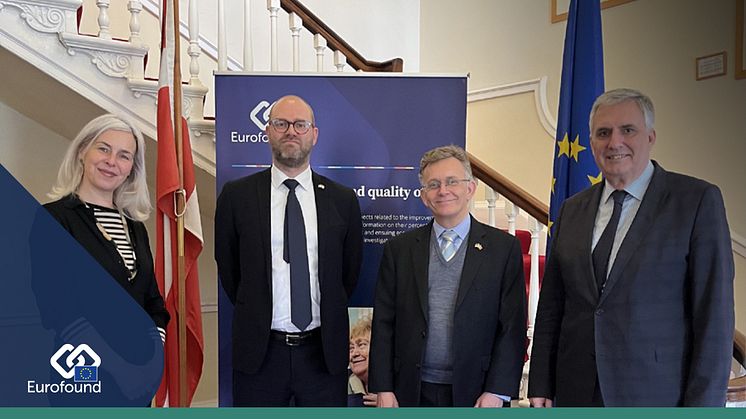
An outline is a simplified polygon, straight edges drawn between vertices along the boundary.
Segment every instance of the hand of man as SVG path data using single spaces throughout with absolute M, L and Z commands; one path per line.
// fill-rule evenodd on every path
M 377 407 L 399 407 L 397 399 L 393 392 L 379 392 L 377 398 Z
M 378 395 L 375 393 L 368 393 L 363 396 L 363 402 L 365 406 L 367 406 L 376 407 L 377 405 Z
M 481 408 L 498 408 L 502 407 L 504 402 L 501 398 L 494 394 L 486 392 L 483 392 L 477 400 L 474 407 Z
M 534 397 L 529 399 L 530 401 L 531 406 L 535 408 L 551 408 L 553 405 L 552 399 L 545 398 L 541 397 Z

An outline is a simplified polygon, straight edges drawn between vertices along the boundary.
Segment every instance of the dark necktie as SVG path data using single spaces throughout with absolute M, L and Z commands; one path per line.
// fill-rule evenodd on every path
M 301 207 L 294 191 L 299 183 L 293 179 L 288 179 L 283 182 L 289 190 L 286 204 L 284 228 L 284 246 L 283 259 L 290 264 L 291 317 L 292 323 L 302 331 L 310 324 L 312 315 L 311 310 L 310 284 L 305 227 Z
M 611 195 L 614 201 L 614 206 L 612 215 L 599 240 L 592 254 L 594 267 L 595 276 L 600 294 L 606 281 L 610 255 L 614 240 L 622 209 L 623 202 L 627 195 L 627 192 L 623 190 L 616 190 Z

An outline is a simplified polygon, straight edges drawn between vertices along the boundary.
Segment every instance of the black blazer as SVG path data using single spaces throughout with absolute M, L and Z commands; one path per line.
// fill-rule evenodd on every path
M 595 218 L 604 184 L 600 183 L 566 200 L 561 210 L 542 287 L 536 320 L 529 381 L 529 396 L 552 398 L 557 406 L 585 406 L 590 403 L 597 375 L 605 406 L 724 406 L 731 359 L 734 323 L 733 288 L 734 268 L 730 237 L 721 193 L 717 187 L 701 180 L 666 171 L 655 162 L 654 174 L 633 222 L 620 248 L 600 299 L 593 273 L 591 243 Z
M 454 313 L 453 355 L 453 400 L 455 406 L 473 406 L 483 391 L 517 398 L 522 369 L 526 338 L 526 300 L 521 251 L 518 239 L 506 233 L 478 222 L 472 218 L 468 241 L 461 245 L 467 247 Z M 427 225 L 393 238 L 385 244 L 376 289 L 370 356 L 369 387 L 371 392 L 391 391 L 395 393 L 400 406 L 418 406 L 420 393 L 420 368 L 424 353 L 428 323 L 428 274 L 432 222 Z
M 129 294 L 149 315 L 157 327 L 165 329 L 170 317 L 158 288 L 154 273 L 153 260 L 149 245 L 147 231 L 143 223 L 127 218 L 130 236 L 134 243 L 137 261 L 137 274 L 133 280 L 129 282 L 129 272 L 119 254 L 113 241 L 107 240 L 98 229 L 92 208 L 87 208 L 83 202 L 75 196 L 69 195 L 59 200 L 43 205 L 46 209 L 91 255 Z
M 225 184 L 217 200 L 215 220 L 215 257 L 222 286 L 234 306 L 232 339 L 233 345 L 233 368 L 248 374 L 256 372 L 263 363 L 269 340 L 272 315 L 272 275 L 270 232 L 270 207 L 271 173 L 269 169 Z M 359 204 L 354 191 L 313 172 L 312 176 L 317 212 L 318 238 L 318 274 L 321 297 L 321 334 L 326 366 L 331 374 L 343 373 L 348 366 L 349 326 L 347 303 L 357 283 L 362 258 L 362 224 Z M 281 222 L 276 228 L 282 228 Z

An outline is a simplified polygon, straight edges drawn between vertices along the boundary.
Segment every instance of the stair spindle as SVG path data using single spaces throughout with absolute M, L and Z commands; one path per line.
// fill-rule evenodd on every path
M 130 13 L 130 20 L 129 25 L 130 33 L 129 42 L 134 45 L 138 45 L 142 44 L 142 42 L 140 34 L 141 26 L 139 18 L 139 15 L 142 10 L 142 6 L 141 2 L 136 0 L 128 1 L 128 10 Z
M 338 73 L 339 72 L 343 72 L 346 64 L 346 58 L 344 54 L 340 51 L 336 50 L 338 51 L 334 51 L 334 65 L 336 68 Z
M 201 86 L 202 84 L 199 78 L 200 67 L 199 64 L 198 59 L 201 53 L 201 50 L 199 46 L 199 25 L 198 0 L 190 0 L 189 5 L 189 36 L 190 38 L 188 50 L 188 54 L 190 57 L 190 64 L 189 68 L 190 72 L 190 79 L 189 84 L 192 85 Z
M 508 228 L 508 232 L 513 235 L 515 235 L 516 227 L 516 218 L 518 214 L 519 208 L 511 202 L 506 201 L 505 209 L 505 213 L 507 218 Z
M 291 32 L 293 44 L 293 71 L 298 72 L 300 68 L 300 45 L 299 47 L 300 32 L 302 28 L 302 19 L 295 13 L 289 13 L 289 27 Z
M 218 64 L 218 71 L 227 71 L 227 47 L 226 36 L 225 13 L 225 9 L 224 0 L 218 0 Z
M 253 50 L 251 17 L 251 0 L 244 0 L 244 38 L 243 61 L 243 71 L 253 71 Z
M 324 53 L 327 46 L 327 42 L 325 38 L 319 34 L 314 34 L 314 48 L 316 52 L 316 66 L 317 72 L 324 72 Z
M 108 9 L 110 5 L 110 0 L 97 0 L 96 3 L 99 9 L 99 12 L 97 21 L 99 26 L 99 30 L 98 37 L 104 39 L 111 39 L 110 28 L 110 19 L 108 13 Z
M 280 8 L 280 0 L 267 0 L 267 8 L 270 13 L 270 21 L 271 41 L 270 45 L 271 55 L 271 71 L 278 71 L 278 48 L 277 25 L 277 15 Z
M 488 212 L 488 224 L 493 227 L 496 227 L 496 204 L 498 197 L 497 193 L 493 189 L 488 186 L 485 186 L 485 198 L 487 202 Z

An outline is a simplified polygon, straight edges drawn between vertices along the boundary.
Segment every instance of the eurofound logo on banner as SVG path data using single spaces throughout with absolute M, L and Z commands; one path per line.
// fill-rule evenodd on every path
M 54 393 L 62 394 L 83 393 L 101 393 L 101 382 L 98 378 L 98 369 L 101 364 L 101 358 L 88 344 L 82 344 L 75 346 L 66 342 L 52 355 L 49 361 L 54 370 L 63 378 L 60 382 L 46 383 L 41 383 L 34 380 L 27 380 L 27 392 L 43 394 Z
M 248 124 L 249 132 L 241 132 L 234 130 L 230 130 L 230 141 L 233 143 L 264 143 L 268 142 L 267 134 L 264 131 L 268 123 L 271 106 L 270 102 L 265 100 L 261 100 L 253 107 L 249 113 L 249 119 L 252 124 Z

